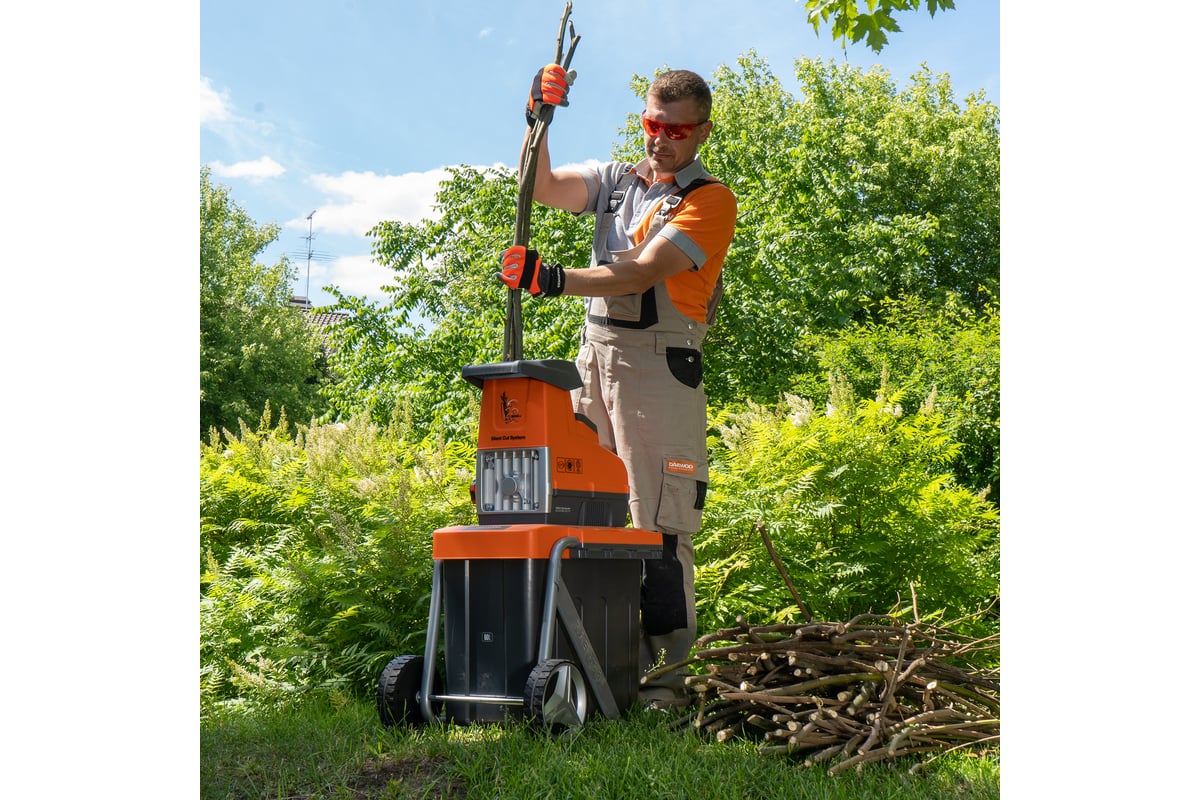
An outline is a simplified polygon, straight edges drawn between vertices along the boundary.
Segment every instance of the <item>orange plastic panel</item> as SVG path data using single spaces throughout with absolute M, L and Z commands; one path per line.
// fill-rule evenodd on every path
M 602 550 L 608 545 L 615 549 L 638 548 L 661 548 L 662 540 L 660 533 L 633 528 L 599 527 L 582 527 L 541 524 L 455 526 L 436 530 L 433 535 L 433 556 L 435 560 L 458 559 L 548 559 L 556 542 L 567 536 L 578 538 L 583 546 Z M 571 558 L 569 550 L 564 553 L 564 558 Z

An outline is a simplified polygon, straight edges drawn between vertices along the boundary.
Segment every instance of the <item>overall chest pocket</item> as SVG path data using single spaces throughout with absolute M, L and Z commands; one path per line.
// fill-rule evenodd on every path
M 703 379 L 702 355 L 699 350 L 689 348 L 667 347 L 666 352 L 667 363 L 671 373 L 680 383 L 692 388 L 699 387 Z

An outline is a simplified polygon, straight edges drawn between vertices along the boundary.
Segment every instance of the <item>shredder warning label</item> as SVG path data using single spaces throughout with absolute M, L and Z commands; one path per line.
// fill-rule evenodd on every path
M 582 472 L 582 459 L 577 458 L 560 457 L 556 459 L 556 471 L 561 473 L 578 474 Z

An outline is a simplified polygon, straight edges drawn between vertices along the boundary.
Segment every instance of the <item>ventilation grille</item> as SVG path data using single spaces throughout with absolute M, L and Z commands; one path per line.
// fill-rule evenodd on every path
M 476 476 L 477 510 L 480 515 L 491 513 L 533 512 L 545 513 L 549 508 L 550 481 L 547 466 L 549 461 L 548 448 L 486 450 L 477 452 Z

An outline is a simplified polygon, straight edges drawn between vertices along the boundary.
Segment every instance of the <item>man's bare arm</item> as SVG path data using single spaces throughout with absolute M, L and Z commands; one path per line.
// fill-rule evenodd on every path
M 565 270 L 565 281 L 562 294 L 578 296 L 616 296 L 628 294 L 639 294 L 672 275 L 694 266 L 692 260 L 675 244 L 663 237 L 655 237 L 635 258 L 592 267 Z

